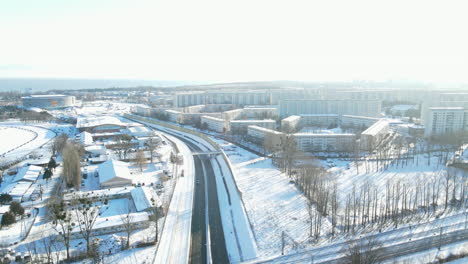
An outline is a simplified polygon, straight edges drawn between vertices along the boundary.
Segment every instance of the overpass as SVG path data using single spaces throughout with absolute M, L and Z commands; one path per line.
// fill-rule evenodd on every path
M 222 154 L 222 152 L 220 151 L 196 151 L 191 153 L 193 154 L 191 155 L 196 156 L 210 156 L 210 157 Z

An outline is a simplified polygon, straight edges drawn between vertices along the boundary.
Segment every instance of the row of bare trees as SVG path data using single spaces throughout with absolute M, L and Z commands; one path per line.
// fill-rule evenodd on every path
M 344 196 L 341 204 L 338 194 L 338 188 L 336 183 L 321 167 L 307 166 L 294 171 L 293 177 L 298 187 L 309 200 L 310 228 L 310 237 L 317 239 L 320 235 L 322 221 L 319 217 L 328 217 L 332 225 L 331 234 L 335 235 L 336 230 L 346 233 L 354 233 L 358 228 L 365 227 L 372 224 L 383 225 L 390 222 L 396 227 L 406 219 L 415 216 L 428 216 L 449 210 L 465 210 L 468 205 L 468 182 L 467 173 L 456 169 L 450 168 L 428 179 L 415 180 L 410 182 L 398 180 L 388 180 L 384 186 L 380 188 L 368 180 L 358 187 L 354 184 L 351 190 Z

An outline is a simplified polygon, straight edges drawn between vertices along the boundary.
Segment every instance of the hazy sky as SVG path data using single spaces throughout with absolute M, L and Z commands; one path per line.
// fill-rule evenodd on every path
M 73 77 L 96 78 L 131 78 L 208 81 L 288 80 L 368 80 L 407 79 L 431 81 L 468 81 L 468 5 L 461 1 L 398 0 L 384 1 L 328 0 L 286 1 L 264 0 L 209 1 L 201 0 L 182 1 L 172 0 L 0 0 L 0 77 Z

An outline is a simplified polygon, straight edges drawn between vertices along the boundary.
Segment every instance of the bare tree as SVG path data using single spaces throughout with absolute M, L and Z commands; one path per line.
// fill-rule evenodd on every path
M 123 153 L 124 159 L 128 158 L 127 157 L 127 155 L 132 145 L 131 141 L 133 137 L 127 134 L 123 134 L 118 138 L 119 142 L 118 146 L 119 148 Z
M 370 238 L 365 238 L 353 241 L 350 241 L 345 249 L 345 263 L 356 264 L 371 264 L 380 263 L 383 253 L 382 255 L 381 243 L 372 237 L 368 237 Z
M 291 135 L 287 135 L 283 140 L 281 144 L 282 160 L 282 166 L 289 178 L 290 176 L 291 178 L 294 162 L 298 155 L 297 144 L 295 138 Z
M 41 240 L 42 244 L 42 246 L 46 254 L 47 259 L 47 263 L 53 263 L 53 257 L 54 245 L 56 242 L 56 241 L 53 236 L 46 236 Z
M 154 222 L 155 226 L 155 242 L 159 241 L 158 240 L 159 232 L 159 228 L 158 223 L 161 213 L 161 205 L 158 199 L 152 197 L 151 200 L 153 213 L 152 218 Z
M 89 197 L 81 197 L 77 199 L 76 198 L 75 202 L 74 208 L 76 219 L 79 229 L 81 235 L 86 242 L 87 250 L 87 254 L 89 254 L 90 248 L 90 239 L 92 235 L 93 229 L 97 219 L 101 213 L 101 208 L 100 204 L 107 203 L 99 198 Z
M 150 153 L 150 160 L 152 164 L 153 162 L 153 155 L 155 151 L 158 147 L 160 144 L 160 139 L 156 134 L 152 134 L 150 138 L 149 138 L 145 144 L 147 147 Z
M 66 249 L 66 253 L 67 261 L 71 260 L 70 259 L 70 249 L 71 235 L 75 224 L 72 220 L 71 213 L 65 209 L 63 203 L 58 203 L 53 205 L 53 209 L 54 227 L 53 227 L 58 233 L 60 238 L 60 242 L 63 244 Z
M 55 138 L 50 147 L 53 155 L 57 154 L 62 152 L 68 140 L 68 136 L 65 134 L 61 134 Z
M 143 150 L 139 150 L 136 154 L 135 161 L 136 165 L 140 168 L 140 171 L 143 171 L 143 169 L 146 165 L 146 159 L 145 154 Z
M 63 150 L 63 175 L 68 186 L 73 186 L 77 190 L 79 190 L 81 183 L 80 157 L 77 149 L 75 145 L 71 143 L 67 143 Z
M 129 200 L 125 210 L 122 211 L 124 212 L 121 212 L 120 216 L 124 230 L 127 236 L 126 243 L 126 248 L 129 248 L 130 246 L 130 239 L 131 235 L 135 230 L 135 228 L 133 224 L 134 220 L 134 218 L 131 213 L 130 206 L 130 200 Z

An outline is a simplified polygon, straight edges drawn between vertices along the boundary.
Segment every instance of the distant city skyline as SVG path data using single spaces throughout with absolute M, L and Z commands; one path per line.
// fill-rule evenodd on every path
M 3 40 L 0 44 L 0 78 L 69 78 L 102 79 L 172 80 L 206 82 L 258 81 L 273 80 L 326 81 L 374 80 L 411 80 L 429 82 L 468 82 L 468 50 L 468 38 L 464 33 L 468 20 L 464 12 L 464 1 L 345 1 L 341 2 L 329 1 L 166 1 L 87 0 L 75 1 L 45 0 L 41 1 L 20 0 L 0 2 L 0 33 Z

